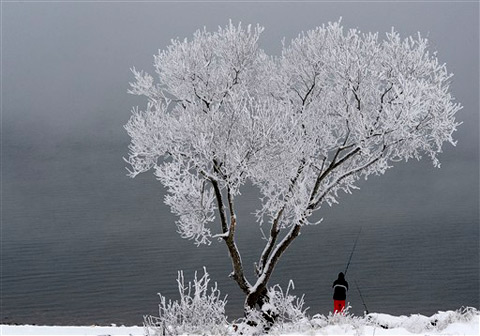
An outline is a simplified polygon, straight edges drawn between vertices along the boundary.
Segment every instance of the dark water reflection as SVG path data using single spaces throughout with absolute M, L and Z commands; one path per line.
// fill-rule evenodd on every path
M 189 241 L 181 239 L 175 231 L 174 218 L 163 204 L 161 186 L 148 174 L 132 180 L 126 178 L 118 151 L 95 147 L 88 150 L 89 158 L 79 157 L 74 150 L 64 151 L 58 156 L 26 151 L 29 156 L 39 155 L 36 165 L 24 165 L 21 160 L 25 152 L 6 153 L 3 190 L 2 253 L 2 322 L 48 324 L 142 324 L 142 314 L 157 314 L 158 291 L 172 299 L 177 297 L 175 278 L 178 270 L 183 269 L 190 280 L 194 271 L 206 266 L 222 292 L 228 295 L 228 315 L 232 318 L 240 316 L 243 299 L 239 290 L 227 276 L 231 269 L 224 245 L 214 241 L 210 247 L 196 247 Z M 352 196 L 345 196 L 341 204 L 324 210 L 325 221 L 317 227 L 306 227 L 277 267 L 272 282 L 286 285 L 289 279 L 294 279 L 296 295 L 304 293 L 309 312 L 327 314 L 331 309 L 331 284 L 339 271 L 343 270 L 360 226 L 362 231 L 347 277 L 351 286 L 348 299 L 352 303 L 354 313 L 362 314 L 363 306 L 354 283 L 359 285 L 369 310 L 394 314 L 424 313 L 431 314 L 439 310 L 456 309 L 464 305 L 479 307 L 478 198 L 469 199 L 443 189 L 450 181 L 435 185 L 430 177 L 434 172 L 423 164 L 413 163 L 371 180 Z M 244 205 L 237 207 L 241 215 L 238 242 L 248 275 L 253 277 L 253 264 L 262 248 L 258 227 L 249 215 L 255 207 L 258 195 L 247 189 L 240 198 Z M 459 191 L 471 188 L 469 181 L 457 180 Z M 441 172 L 447 176 L 451 173 L 445 167 Z

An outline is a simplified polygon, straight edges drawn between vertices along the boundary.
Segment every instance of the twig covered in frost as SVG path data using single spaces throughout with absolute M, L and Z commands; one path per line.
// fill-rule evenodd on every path
M 205 267 L 202 278 L 197 278 L 197 272 L 195 272 L 194 280 L 185 285 L 183 271 L 179 271 L 177 281 L 180 299 L 176 301 L 168 300 L 164 296 L 159 293 L 160 298 L 159 313 L 159 317 L 147 316 L 144 317 L 144 325 L 147 335 L 152 335 L 161 336 L 170 334 L 175 335 L 185 333 L 196 333 L 201 334 L 204 330 L 209 330 L 209 333 L 214 335 L 221 334 L 225 334 L 228 323 L 225 314 L 226 296 L 221 299 L 221 294 L 217 287 L 217 282 L 213 287 L 209 287 L 210 277 Z

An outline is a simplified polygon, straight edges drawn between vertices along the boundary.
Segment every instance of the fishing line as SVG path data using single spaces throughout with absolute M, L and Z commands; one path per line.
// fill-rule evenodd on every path
M 350 264 L 358 241 L 358 239 L 361 233 L 362 229 L 362 227 L 360 227 L 360 229 L 354 243 L 354 245 L 351 252 L 349 259 L 344 272 L 344 275 L 346 275 Z

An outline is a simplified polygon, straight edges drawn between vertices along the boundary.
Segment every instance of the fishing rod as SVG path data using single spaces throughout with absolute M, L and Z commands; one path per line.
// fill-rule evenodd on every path
M 362 227 L 360 227 L 360 229 L 357 235 L 351 252 L 344 272 L 344 275 L 346 275 L 350 264 L 357 245 L 358 240 L 362 230 Z M 355 281 L 354 279 L 356 288 L 359 294 L 363 305 L 365 309 L 366 314 L 370 313 L 369 312 L 364 299 L 357 282 L 356 279 Z
M 358 241 L 358 239 L 361 233 L 362 229 L 362 227 L 360 227 L 360 229 L 356 238 L 348 261 L 344 272 L 344 275 L 346 275 L 350 264 Z
M 365 308 L 365 313 L 368 314 L 369 314 L 369 312 L 363 297 L 357 282 L 355 279 L 355 282 L 356 288 L 360 296 L 362 303 Z

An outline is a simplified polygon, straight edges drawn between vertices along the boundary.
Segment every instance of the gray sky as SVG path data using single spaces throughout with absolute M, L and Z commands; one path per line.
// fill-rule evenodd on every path
M 14 2 L 3 4 L 2 36 L 3 40 L 2 67 L 2 125 L 4 160 L 4 195 L 9 202 L 9 188 L 34 176 L 40 193 L 42 177 L 47 185 L 53 171 L 47 166 L 53 162 L 59 163 L 55 167 L 62 173 L 62 165 L 71 169 L 68 174 L 80 176 L 86 171 L 85 182 L 99 174 L 123 173 L 124 165 L 120 160 L 127 152 L 128 137 L 122 127 L 129 118 L 131 106 L 145 104 L 141 99 L 127 94 L 128 82 L 133 79 L 129 69 L 133 66 L 153 73 L 153 56 L 158 50 L 166 47 L 172 37 L 190 37 L 194 30 L 206 26 L 210 29 L 227 24 L 229 19 L 245 23 L 260 24 L 266 27 L 260 43 L 268 53 L 279 54 L 282 38 L 289 40 L 302 31 L 342 17 L 344 27 L 386 33 L 393 25 L 401 34 L 410 35 L 419 32 L 429 37 L 442 62 L 446 62 L 449 70 L 455 74 L 451 88 L 454 95 L 464 106 L 457 118 L 464 122 L 455 136 L 458 140 L 457 148 L 447 145 L 441 159 L 444 169 L 428 175 L 432 183 L 459 189 L 465 199 L 478 200 L 478 165 L 479 125 L 478 80 L 479 68 L 478 27 L 478 3 L 426 2 L 415 3 L 359 2 L 288 3 L 196 2 L 183 3 L 85 2 Z M 418 170 L 406 164 L 404 173 Z M 122 174 L 118 174 L 119 183 L 124 183 Z M 71 156 L 80 161 L 74 165 Z M 423 197 L 436 197 L 433 192 Z
M 9 140 L 11 136 L 34 137 L 37 144 L 40 139 L 47 146 L 58 143 L 58 139 L 88 139 L 92 141 L 103 137 L 113 142 L 126 139 L 121 126 L 129 116 L 129 106 L 143 103 L 125 93 L 132 76 L 129 71 L 131 66 L 152 71 L 153 54 L 160 48 L 164 48 L 172 37 L 189 37 L 195 29 L 206 26 L 210 29 L 226 24 L 230 18 L 235 22 L 258 23 L 266 27 L 260 44 L 268 53 L 279 54 L 282 36 L 288 41 L 302 31 L 342 17 L 345 28 L 356 27 L 363 31 L 378 31 L 383 34 L 393 26 L 403 34 L 414 34 L 418 31 L 429 36 L 442 61 L 446 62 L 449 70 L 455 74 L 452 89 L 456 97 L 465 107 L 458 117 L 466 122 L 457 136 L 461 144 L 459 151 L 467 147 L 473 152 L 478 145 L 478 73 L 478 4 L 429 2 L 417 3 L 347 3 L 217 3 L 117 3 L 113 2 L 91 3 L 17 3 L 3 3 L 3 114 L 5 141 Z
M 419 33 L 428 36 L 440 59 L 454 75 L 451 88 L 452 93 L 464 107 L 458 114 L 458 120 L 465 122 L 455 135 L 459 145 L 455 148 L 446 144 L 444 154 L 439 157 L 443 167 L 437 171 L 428 161 L 399 164 L 384 176 L 370 179 L 354 196 L 343 197 L 340 215 L 334 215 L 336 208 L 325 211 L 330 216 L 359 216 L 362 212 L 377 213 L 379 217 L 406 211 L 416 216 L 440 215 L 462 217 L 478 224 L 479 178 L 479 4 L 475 2 L 317 2 L 264 2 L 260 3 L 222 2 L 157 3 L 153 2 L 2 2 L 2 190 L 3 204 L 2 225 L 4 242 L 41 239 L 64 230 L 65 237 L 87 234 L 79 231 L 85 222 L 110 223 L 120 231 L 131 232 L 133 225 L 149 218 L 145 213 L 168 210 L 161 202 L 161 187 L 150 175 L 131 180 L 127 178 L 122 157 L 127 155 L 129 139 L 123 128 L 129 117 L 132 105 L 144 106 L 144 100 L 127 94 L 128 82 L 134 80 L 129 69 L 133 66 L 153 73 L 153 54 L 166 47 L 172 37 L 190 37 L 195 30 L 204 26 L 211 30 L 227 24 L 229 19 L 246 24 L 260 24 L 266 28 L 259 43 L 269 54 L 278 54 L 281 49 L 281 40 L 284 36 L 287 42 L 302 31 L 342 18 L 343 27 L 378 32 L 382 36 L 394 26 L 403 36 Z

